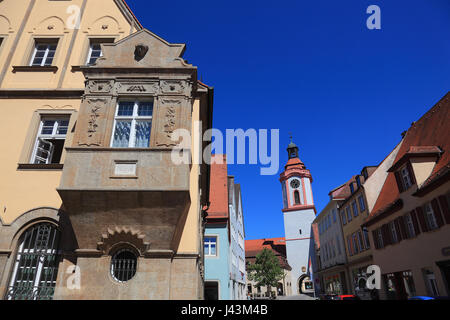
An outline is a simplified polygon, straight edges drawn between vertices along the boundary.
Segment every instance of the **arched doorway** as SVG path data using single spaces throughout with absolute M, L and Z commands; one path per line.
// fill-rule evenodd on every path
M 298 286 L 299 294 L 313 294 L 314 292 L 314 287 L 312 282 L 309 276 L 305 275 L 303 275 L 299 278 L 298 282 Z
M 277 286 L 277 295 L 279 296 L 283 296 L 284 294 L 283 285 L 282 283 L 278 283 Z

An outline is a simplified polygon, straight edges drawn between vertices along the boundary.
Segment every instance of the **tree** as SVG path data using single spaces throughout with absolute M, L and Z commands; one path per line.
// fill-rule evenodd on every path
M 271 287 L 276 287 L 279 280 L 280 280 L 284 277 L 284 273 L 279 263 L 278 259 L 272 251 L 264 248 L 261 252 L 257 254 L 256 259 L 254 264 L 249 264 L 247 269 L 248 273 L 248 279 L 251 281 L 255 281 L 257 287 L 265 286 L 267 287 L 267 291 L 270 295 Z

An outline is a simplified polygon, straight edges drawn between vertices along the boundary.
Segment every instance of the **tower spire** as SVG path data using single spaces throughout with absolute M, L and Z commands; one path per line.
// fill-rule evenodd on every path
M 288 158 L 290 159 L 294 158 L 298 158 L 298 152 L 299 148 L 297 146 L 293 141 L 292 139 L 292 135 L 290 135 L 290 142 L 287 149 L 288 153 Z

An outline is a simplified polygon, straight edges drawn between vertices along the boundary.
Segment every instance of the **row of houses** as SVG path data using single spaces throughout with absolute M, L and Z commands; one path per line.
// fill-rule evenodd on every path
M 405 299 L 415 296 L 450 296 L 450 290 L 450 140 L 450 92 L 444 97 L 406 131 L 402 135 L 402 139 L 379 165 L 364 167 L 343 184 L 329 192 L 330 200 L 323 210 L 318 214 L 313 224 L 315 243 L 316 267 L 314 271 L 315 284 L 323 294 L 354 294 L 363 299 Z M 379 290 L 367 285 L 368 280 L 372 284 L 374 265 L 380 268 Z
M 205 272 L 205 300 L 240 300 L 247 299 L 246 282 L 245 243 L 245 233 L 242 200 L 240 184 L 235 183 L 234 177 L 228 174 L 226 155 L 212 155 L 210 193 L 210 204 L 207 211 L 204 240 Z

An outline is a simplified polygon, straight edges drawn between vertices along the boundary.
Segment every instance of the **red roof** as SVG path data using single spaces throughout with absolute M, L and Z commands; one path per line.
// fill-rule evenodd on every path
M 254 263 L 257 254 L 266 248 L 272 251 L 278 257 L 279 261 L 281 267 L 285 269 L 292 270 L 288 263 L 286 257 L 286 242 L 284 236 L 279 238 L 269 238 L 250 240 L 245 240 L 245 249 L 246 261 L 251 262 L 249 263 Z
M 438 176 L 449 165 L 450 157 L 450 141 L 449 137 L 450 129 L 450 91 L 433 107 L 411 126 L 404 137 L 404 140 L 394 162 L 395 164 L 409 153 L 436 153 L 438 148 L 443 151 L 440 158 L 433 169 L 430 177 Z M 399 192 L 396 181 L 394 172 L 389 172 L 383 187 L 372 211 L 369 217 L 376 215 L 385 208 L 389 207 L 392 204 L 399 198 Z
M 135 21 L 141 29 L 144 29 L 142 25 L 135 15 L 133 11 L 131 10 L 129 6 L 125 0 L 122 0 L 122 1 L 131 14 Z
M 227 170 L 226 155 L 215 154 L 211 156 L 210 191 L 210 206 L 207 212 L 208 212 L 207 220 L 211 218 L 229 218 L 228 209 L 228 178 Z M 221 163 L 214 163 L 215 160 L 223 162 Z

